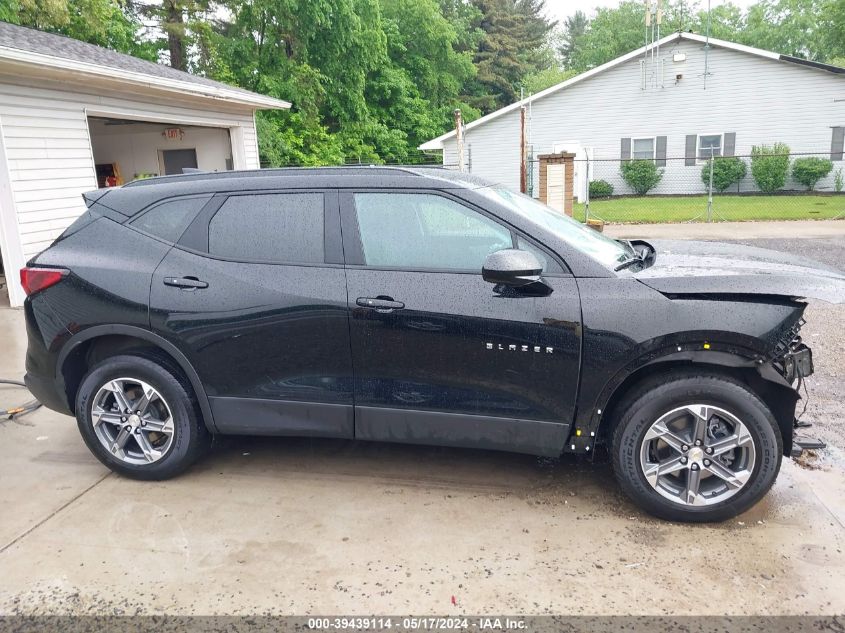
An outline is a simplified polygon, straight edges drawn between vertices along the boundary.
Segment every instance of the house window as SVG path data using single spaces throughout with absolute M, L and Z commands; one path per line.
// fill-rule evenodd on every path
M 707 160 L 711 158 L 711 156 L 722 156 L 722 137 L 721 133 L 716 135 L 700 135 L 698 138 L 698 151 L 697 153 L 699 160 Z
M 648 138 L 636 138 L 632 139 L 632 159 L 640 159 L 653 160 L 655 157 L 655 140 L 652 136 Z

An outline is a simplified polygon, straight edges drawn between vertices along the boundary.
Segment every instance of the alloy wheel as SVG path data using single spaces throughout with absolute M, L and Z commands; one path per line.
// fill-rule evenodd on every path
M 91 419 L 96 436 L 108 452 L 118 459 L 129 464 L 142 465 L 153 463 L 163 458 L 172 445 L 175 434 L 171 408 L 159 392 L 149 384 L 139 379 L 126 377 L 110 380 L 99 389 L 92 401 Z
M 710 505 L 724 501 L 738 493 L 750 480 L 755 464 L 755 447 L 753 437 L 739 418 L 725 409 L 705 404 L 691 404 L 668 411 L 652 424 L 645 434 L 640 452 L 640 465 L 647 481 L 661 496 L 681 505 L 694 506 Z

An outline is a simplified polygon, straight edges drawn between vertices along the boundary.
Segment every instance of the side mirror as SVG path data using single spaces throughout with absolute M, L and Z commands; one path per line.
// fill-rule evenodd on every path
M 485 260 L 482 271 L 483 279 L 488 282 L 514 287 L 522 287 L 539 281 L 542 270 L 542 265 L 533 253 L 516 249 L 506 249 L 489 254 Z

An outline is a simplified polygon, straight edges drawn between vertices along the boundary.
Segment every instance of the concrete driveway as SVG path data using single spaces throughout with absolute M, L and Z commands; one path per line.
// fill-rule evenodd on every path
M 816 349 L 819 380 L 808 413 L 820 421 L 817 433 L 835 444 L 823 458 L 811 458 L 801 465 L 787 459 L 772 492 L 754 509 L 735 520 L 712 526 L 691 526 L 658 521 L 640 512 L 620 494 L 606 461 L 552 460 L 503 453 L 321 440 L 234 438 L 225 440 L 204 462 L 174 481 L 142 484 L 109 473 L 87 452 L 71 419 L 43 409 L 17 422 L 0 423 L 0 613 L 138 614 L 370 614 L 374 613 L 669 614 L 833 614 L 845 612 L 845 484 L 842 423 L 845 418 L 845 372 L 841 368 L 845 307 L 810 306 L 805 334 Z M 22 312 L 0 309 L 0 378 L 21 378 L 26 351 Z M 0 405 L 26 398 L 22 390 L 0 389 Z

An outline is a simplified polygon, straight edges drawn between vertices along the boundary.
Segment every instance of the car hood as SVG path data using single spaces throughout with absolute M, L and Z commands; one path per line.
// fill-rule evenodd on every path
M 649 242 L 656 250 L 656 261 L 651 267 L 633 274 L 640 282 L 662 293 L 673 295 L 697 294 L 762 295 L 817 299 L 833 303 L 845 303 L 845 273 L 816 261 L 771 250 L 741 245 L 715 242 L 658 240 Z

